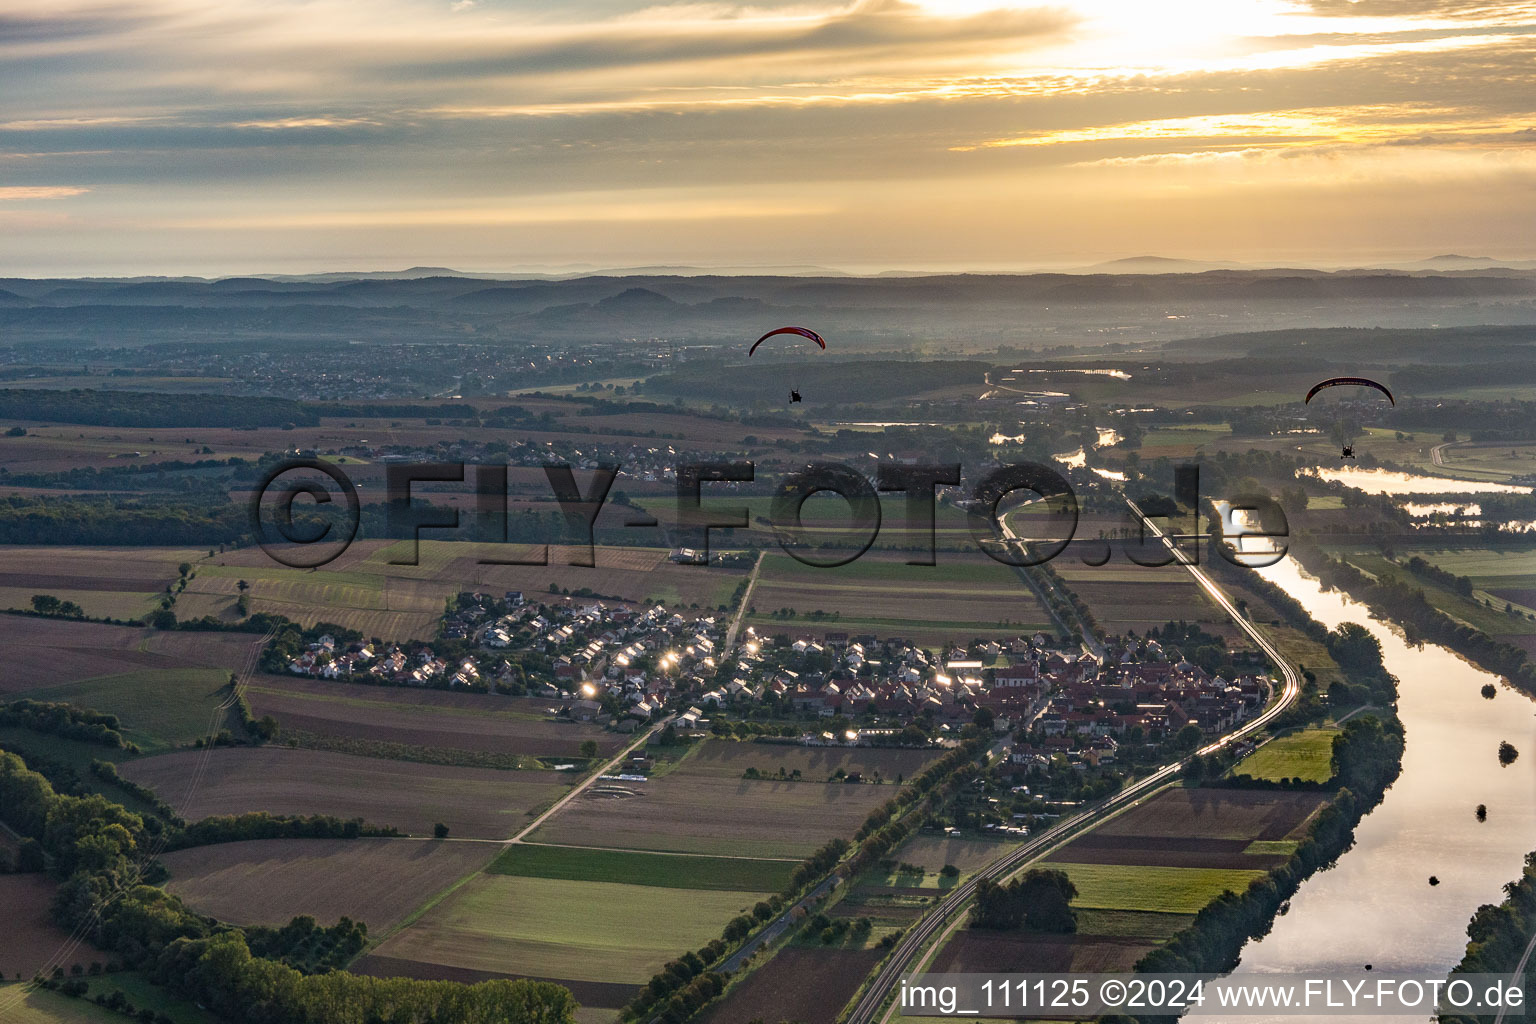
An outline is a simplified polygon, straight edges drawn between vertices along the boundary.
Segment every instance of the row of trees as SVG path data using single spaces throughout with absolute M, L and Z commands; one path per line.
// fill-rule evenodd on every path
M 101 714 L 65 703 L 33 701 L 27 698 L 0 705 L 0 726 L 16 726 L 40 733 L 116 749 L 127 749 L 136 753 L 138 748 L 124 740 L 119 720 L 115 715 Z

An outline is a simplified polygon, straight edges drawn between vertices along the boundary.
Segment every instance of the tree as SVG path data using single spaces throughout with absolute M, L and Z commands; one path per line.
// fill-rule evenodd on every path
M 433 827 L 433 834 L 436 839 L 446 839 L 449 834 L 449 827 L 441 822 L 437 822 Z
M 1004 885 L 988 879 L 982 879 L 978 884 L 970 922 L 972 928 L 1003 930 L 1017 930 L 1026 926 L 1032 930 L 1063 933 L 1075 932 L 1076 918 L 1069 902 L 1079 894 L 1064 871 L 1053 869 L 1032 869 L 1023 876 Z
M 1507 766 L 1513 763 L 1519 756 L 1517 749 L 1507 741 L 1501 741 L 1498 750 L 1498 755 L 1501 765 Z
M 1192 722 L 1182 727 L 1176 735 L 1174 742 L 1177 749 L 1185 752 L 1194 750 L 1199 744 L 1203 736 L 1201 729 Z
M 250 584 L 244 579 L 237 580 L 237 590 L 243 593 L 250 588 Z
M 590 760 L 597 757 L 599 750 L 598 745 L 595 740 L 585 740 L 580 746 L 579 751 L 581 757 Z

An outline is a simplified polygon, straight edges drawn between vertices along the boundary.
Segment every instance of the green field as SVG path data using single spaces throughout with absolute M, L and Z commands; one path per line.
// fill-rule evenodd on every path
M 1244 892 L 1252 880 L 1263 876 L 1266 872 L 1255 870 L 1047 862 L 1040 866 L 1065 870 L 1080 893 L 1072 905 L 1085 908 L 1131 910 L 1193 915 L 1225 890 Z
M 1233 768 L 1233 774 L 1248 774 L 1255 778 L 1278 781 L 1295 777 L 1314 782 L 1327 782 L 1332 776 L 1331 761 L 1333 738 L 1340 733 L 1338 729 L 1327 727 L 1305 729 L 1279 737 L 1260 747 Z
M 165 752 L 207 736 L 211 728 L 226 728 L 227 712 L 219 712 L 219 706 L 228 696 L 228 671 L 216 667 L 145 670 L 93 678 L 16 695 L 42 701 L 64 702 L 119 717 L 125 738 L 139 745 L 148 754 Z
M 1466 575 L 1474 581 L 1474 598 L 1469 599 L 1439 585 L 1433 581 L 1411 574 L 1407 569 L 1374 552 L 1349 550 L 1341 553 L 1351 564 L 1375 577 L 1391 574 L 1423 590 L 1429 603 L 1449 616 L 1494 636 L 1536 634 L 1536 623 L 1522 616 L 1511 617 L 1503 612 L 1504 600 L 1489 595 L 1486 588 L 1516 588 L 1536 585 L 1536 576 L 1523 570 L 1529 566 L 1529 558 L 1486 550 L 1451 552 L 1421 552 L 1420 557 L 1457 575 Z M 1493 608 L 1482 604 L 1484 599 L 1490 600 Z
M 485 874 L 473 879 L 374 951 L 380 955 L 476 969 L 556 979 L 642 984 L 661 966 L 684 950 L 695 949 L 718 937 L 726 922 L 765 897 L 764 893 L 672 889 L 650 886 Z
M 130 1019 L 81 999 L 75 999 L 41 989 L 28 992 L 20 984 L 0 985 L 0 1019 L 7 1024 L 124 1024 Z
M 485 870 L 490 873 L 533 878 L 604 882 L 621 881 L 626 884 L 681 889 L 737 891 L 779 891 L 787 885 L 795 861 L 660 854 L 587 848 L 518 844 L 509 847 Z

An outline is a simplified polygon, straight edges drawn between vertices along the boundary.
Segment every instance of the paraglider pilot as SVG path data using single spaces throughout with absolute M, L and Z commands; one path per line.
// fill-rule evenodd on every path
M 1340 458 L 1343 459 L 1354 459 L 1353 446 L 1344 446 Z

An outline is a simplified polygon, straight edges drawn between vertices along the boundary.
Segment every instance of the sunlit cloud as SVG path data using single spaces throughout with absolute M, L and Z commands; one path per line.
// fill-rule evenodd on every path
M 1530 132 L 1536 128 L 1536 115 L 1515 123 L 1474 111 L 1450 108 L 1430 109 L 1408 104 L 1398 104 L 1168 118 L 1037 133 L 982 143 L 980 147 L 954 147 L 959 151 L 988 148 L 1071 145 L 1089 143 L 1167 141 L 1196 144 L 1216 140 L 1231 140 L 1234 145 L 1248 146 L 1261 140 L 1271 147 L 1317 146 L 1323 144 L 1381 145 L 1411 140 L 1445 145 L 1465 140 L 1482 144 L 1501 139 L 1514 146 L 1532 142 Z
M 64 198 L 83 194 L 90 190 L 85 188 L 70 186 L 0 186 L 0 201 L 41 200 Z
M 588 260 L 623 244 L 632 255 L 767 262 L 832 260 L 838 252 L 901 266 L 996 245 L 1000 211 L 1019 211 L 1016 235 L 1039 247 L 1095 235 L 1100 250 L 1148 246 L 1167 225 L 1204 245 L 1247 239 L 1239 204 L 1263 205 L 1294 242 L 1306 232 L 1415 237 L 1437 252 L 1447 225 L 1492 237 L 1516 231 L 1536 182 L 1526 152 L 1536 148 L 1536 2 L 1477 0 L 687 0 L 675 2 L 464 0 L 114 0 L 14 0 L 0 18 L 0 158 L 7 199 L 59 199 L 91 191 L 80 203 L 6 203 L 18 253 L 95 252 L 108 234 L 129 260 L 197 239 L 193 252 L 245 254 L 258 234 L 279 254 L 286 238 L 305 252 L 379 253 L 379 261 L 452 262 L 456 250 L 507 263 L 531 262 L 553 249 Z M 1319 218 L 1316 195 L 1350 189 L 1369 197 Z M 1173 195 L 1197 196 L 1174 223 L 1147 203 Z M 1377 196 L 1372 183 L 1391 181 L 1398 192 Z

